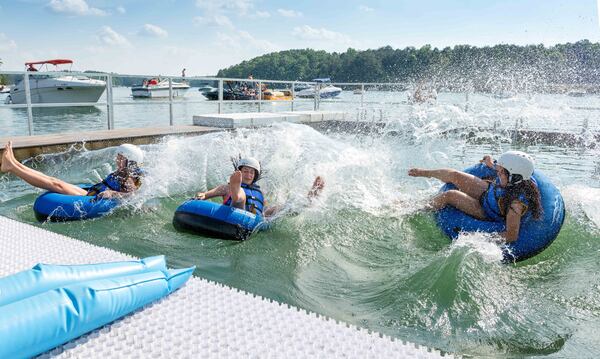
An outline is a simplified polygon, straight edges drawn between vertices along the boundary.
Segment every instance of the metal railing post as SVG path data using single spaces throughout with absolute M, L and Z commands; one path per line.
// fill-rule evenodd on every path
M 112 75 L 108 74 L 106 76 L 106 81 L 107 103 L 107 126 L 108 130 L 110 130 L 114 129 L 114 115 L 113 94 L 112 79 Z
M 261 112 L 262 98 L 262 81 L 259 81 L 258 92 L 258 110 L 259 114 Z
M 292 82 L 291 93 L 292 97 L 291 104 L 291 111 L 294 112 L 295 94 L 295 84 L 296 83 Z
M 313 110 L 316 111 L 317 111 L 318 107 L 317 101 L 317 97 L 320 96 L 319 91 L 319 85 L 317 84 L 315 84 L 314 91 L 314 97 L 313 95 L 314 103 Z
M 28 122 L 28 126 L 29 136 L 33 135 L 33 119 L 31 103 L 31 96 L 30 89 L 29 76 L 28 72 L 24 72 L 24 79 L 25 93 L 27 106 Z
M 172 82 L 172 78 L 170 77 L 168 78 L 169 82 L 169 112 L 170 126 L 172 126 L 174 125 L 173 114 L 173 95 Z
M 223 80 L 219 80 L 218 85 L 218 113 L 221 114 L 222 112 L 223 91 Z
M 364 105 L 364 84 L 365 83 L 361 84 L 361 107 L 365 106 Z

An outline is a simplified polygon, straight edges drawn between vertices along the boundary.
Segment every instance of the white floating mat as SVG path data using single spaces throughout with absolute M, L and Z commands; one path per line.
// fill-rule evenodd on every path
M 184 287 L 169 296 L 150 305 L 141 310 L 46 353 L 41 357 L 80 358 L 227 358 L 270 357 L 293 358 L 298 357 L 343 358 L 438 358 L 442 356 L 439 351 L 408 344 L 327 318 L 199 278 L 192 278 Z M 82 264 L 128 260 L 133 257 L 112 250 L 96 246 L 0 216 L 0 276 L 6 276 L 30 268 L 38 263 L 61 264 Z

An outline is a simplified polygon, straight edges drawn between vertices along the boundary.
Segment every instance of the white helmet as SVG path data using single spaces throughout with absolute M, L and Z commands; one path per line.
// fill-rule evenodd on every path
M 143 152 L 138 146 L 131 144 L 121 144 L 117 149 L 117 154 L 121 154 L 129 161 L 135 161 L 138 165 L 143 162 L 144 156 Z
M 508 171 L 510 175 L 517 174 L 522 176 L 523 180 L 528 180 L 532 177 L 534 170 L 534 162 L 533 158 L 529 155 L 523 152 L 519 151 L 509 151 L 502 154 L 498 159 L 497 163 Z
M 259 161 L 257 159 L 250 157 L 240 159 L 237 163 L 237 169 L 240 170 L 242 166 L 248 167 L 252 168 L 256 170 L 256 174 L 254 180 L 255 183 L 260 177 L 261 169 Z

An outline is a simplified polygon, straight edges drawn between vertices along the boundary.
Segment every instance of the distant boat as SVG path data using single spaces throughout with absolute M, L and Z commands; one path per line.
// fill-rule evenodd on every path
M 0 94 L 9 93 L 10 91 L 11 90 L 9 85 L 0 85 Z
M 30 95 L 31 103 L 96 103 L 106 88 L 106 82 L 101 80 L 91 79 L 88 77 L 80 75 L 64 75 L 52 74 L 58 70 L 58 65 L 68 64 L 72 64 L 73 60 L 63 59 L 50 60 L 35 62 L 29 62 L 25 63 L 27 71 L 31 71 L 29 81 Z M 22 79 L 11 89 L 5 101 L 8 104 L 22 104 L 26 103 L 25 85 Z M 54 65 L 57 70 L 40 72 L 34 65 L 41 65 L 40 69 L 46 65 Z
M 233 100 L 256 100 L 257 98 L 253 91 L 246 91 L 236 88 L 228 88 L 223 90 L 223 99 L 228 101 Z M 213 101 L 218 100 L 219 95 L 217 87 L 209 92 L 203 92 L 203 95 L 209 100 Z
M 364 93 L 366 91 L 363 91 L 363 90 L 359 88 L 360 89 L 355 89 L 353 92 L 353 94 L 358 95 L 360 95 Z
M 314 86 L 295 92 L 295 96 L 302 98 L 314 98 L 317 88 L 319 93 L 320 98 L 332 98 L 338 96 L 342 91 L 342 89 L 326 83 L 330 82 L 330 78 L 322 78 L 320 79 L 314 79 L 313 82 L 317 82 L 318 84 Z
M 216 90 L 217 89 L 209 85 L 205 85 L 200 87 L 199 87 L 198 91 L 199 91 L 203 94 Z
M 169 79 L 152 78 L 144 81 L 143 85 L 136 85 L 131 88 L 133 98 L 162 98 L 169 97 Z M 190 87 L 187 82 L 179 82 L 171 81 L 171 89 L 173 97 L 183 97 Z

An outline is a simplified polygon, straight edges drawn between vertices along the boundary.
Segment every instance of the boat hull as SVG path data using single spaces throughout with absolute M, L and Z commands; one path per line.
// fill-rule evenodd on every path
M 30 79 L 30 85 L 31 103 L 35 104 L 42 103 L 90 103 L 97 102 L 105 90 L 106 84 L 104 81 L 87 79 L 86 80 L 70 79 L 64 80 L 60 78 L 54 79 Z M 24 86 L 21 80 L 15 87 L 11 89 L 10 93 L 6 100 L 6 103 L 18 104 L 22 104 L 26 103 L 26 95 Z
M 155 88 L 143 87 L 132 87 L 132 97 L 139 98 L 169 98 L 169 88 Z M 189 87 L 185 87 L 179 88 L 173 87 L 172 90 L 173 97 L 184 97 Z
M 324 88 L 320 89 L 319 94 L 320 98 L 324 99 L 327 98 L 332 98 L 338 96 L 342 91 L 342 89 L 337 87 L 329 86 Z M 315 98 L 315 88 L 308 88 L 303 90 L 296 92 L 296 97 L 303 98 Z

